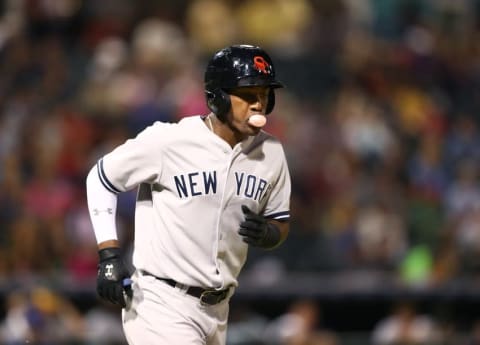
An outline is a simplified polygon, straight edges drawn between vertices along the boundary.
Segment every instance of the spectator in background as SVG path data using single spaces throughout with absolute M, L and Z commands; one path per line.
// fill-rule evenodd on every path
M 422 315 L 418 313 L 415 305 L 409 302 L 399 302 L 394 308 L 391 314 L 387 316 L 376 325 L 372 334 L 372 343 L 376 345 L 393 345 L 397 344 L 410 345 L 428 345 L 440 341 L 437 337 L 438 334 L 434 320 L 428 315 Z
M 0 341 L 8 345 L 20 344 L 31 338 L 32 340 L 33 333 L 28 322 L 27 317 L 28 308 L 29 306 L 27 296 L 22 292 L 14 292 L 6 296 L 6 317 L 0 325 Z
M 450 176 L 456 176 L 456 166 L 460 163 L 466 161 L 472 161 L 473 164 L 480 164 L 480 138 L 478 128 L 478 124 L 474 117 L 462 114 L 455 114 L 452 119 L 449 131 L 445 135 L 445 144 L 444 148 L 445 156 L 445 166 Z
M 476 205 L 480 204 L 480 185 L 479 174 L 480 160 L 477 161 L 470 157 L 462 159 L 455 163 L 452 168 L 453 172 L 452 180 L 447 189 L 446 192 L 443 205 L 447 215 L 446 221 L 449 223 L 455 223 L 473 209 Z
M 394 269 L 398 264 L 408 248 L 407 243 L 407 231 L 404 220 L 395 212 L 386 205 L 373 202 L 362 207 L 358 207 L 358 214 L 355 225 L 356 233 L 358 244 L 359 258 L 361 265 L 386 269 Z
M 322 328 L 321 321 L 321 312 L 315 300 L 301 299 L 292 302 L 285 313 L 274 319 L 267 325 L 264 334 L 265 344 L 272 345 L 338 345 L 340 344 L 336 334 L 328 330 Z
M 480 345 L 480 320 L 475 320 L 465 342 L 464 341 L 464 345 Z
M 110 344 L 115 345 L 124 344 L 125 339 L 120 318 L 118 317 L 116 308 L 113 308 L 105 303 L 100 303 L 86 312 L 84 316 L 84 323 L 85 327 L 84 336 L 85 340 L 88 345 L 108 345 Z
M 238 40 L 238 26 L 234 19 L 235 15 L 234 9 L 229 1 L 219 0 L 192 0 L 186 11 L 186 22 L 185 24 L 186 30 L 194 45 L 195 50 L 198 50 L 201 56 L 207 56 L 213 51 Z
M 31 343 L 36 344 L 59 344 L 83 339 L 84 333 L 84 327 L 82 315 L 79 312 L 69 301 L 53 291 L 43 287 L 39 287 L 32 289 L 29 293 L 19 292 L 14 292 L 9 295 L 7 299 L 7 315 L 0 327 L 0 338 L 5 344 L 12 345 Z

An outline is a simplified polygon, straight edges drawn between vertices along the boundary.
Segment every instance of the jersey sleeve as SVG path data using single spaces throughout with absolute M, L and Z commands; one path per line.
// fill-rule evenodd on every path
M 290 203 L 291 185 L 291 181 L 287 162 L 282 149 L 281 153 L 283 158 L 280 164 L 278 177 L 273 186 L 264 212 L 264 216 L 269 219 L 273 219 L 281 221 L 287 221 L 290 217 Z
M 97 168 L 100 179 L 105 188 L 114 193 L 124 192 L 138 186 L 141 182 L 152 183 L 158 181 L 161 173 L 162 148 L 165 144 L 164 138 L 169 124 L 158 122 L 146 128 L 133 139 L 129 139 L 99 160 L 97 164 Z

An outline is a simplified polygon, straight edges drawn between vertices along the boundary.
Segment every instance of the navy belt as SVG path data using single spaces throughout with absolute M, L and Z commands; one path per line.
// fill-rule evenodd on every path
M 142 273 L 145 275 L 151 276 L 159 280 L 164 282 L 173 287 L 179 288 L 183 290 L 188 294 L 197 298 L 199 298 L 202 304 L 210 305 L 214 305 L 219 303 L 225 299 L 228 295 L 229 289 L 218 290 L 210 289 L 206 289 L 199 287 L 186 286 L 186 285 L 179 283 L 172 279 L 166 278 L 161 278 L 153 275 L 147 272 L 143 271 Z

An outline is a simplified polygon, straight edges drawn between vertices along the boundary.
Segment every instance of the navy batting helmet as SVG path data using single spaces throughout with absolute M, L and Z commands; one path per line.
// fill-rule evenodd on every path
M 211 111 L 221 118 L 230 110 L 231 105 L 228 90 L 233 88 L 255 86 L 268 86 L 270 89 L 266 111 L 267 114 L 273 110 L 275 102 L 275 95 L 273 89 L 283 87 L 282 83 L 275 79 L 275 71 L 273 63 L 270 57 L 264 50 L 259 47 L 250 45 L 235 45 L 223 49 L 214 54 L 207 66 L 204 79 L 207 104 Z

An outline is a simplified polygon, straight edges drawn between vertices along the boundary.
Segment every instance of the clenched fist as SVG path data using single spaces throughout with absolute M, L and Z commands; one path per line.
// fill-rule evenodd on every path
M 124 283 L 130 275 L 123 262 L 121 257 L 120 248 L 115 247 L 112 247 L 99 250 L 99 259 L 97 281 L 97 294 L 103 299 L 111 303 L 126 307 L 126 296 L 131 297 L 132 293 L 131 286 Z

